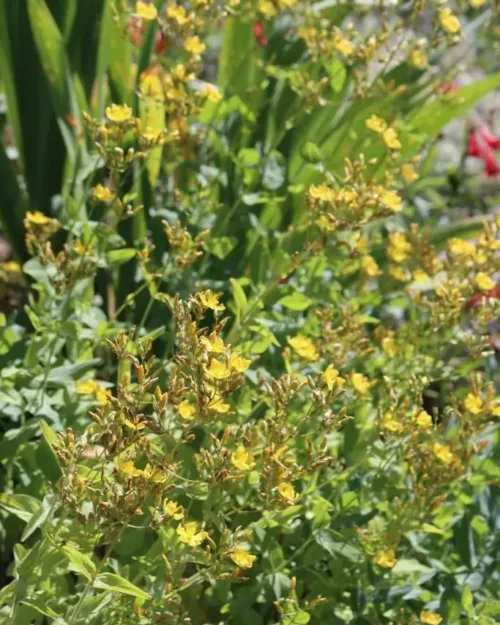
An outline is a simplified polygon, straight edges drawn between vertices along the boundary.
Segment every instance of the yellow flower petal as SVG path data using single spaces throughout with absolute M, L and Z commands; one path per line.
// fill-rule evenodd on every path
M 379 550 L 375 557 L 375 563 L 379 565 L 380 567 L 385 568 L 393 568 L 397 561 L 394 549 L 388 549 L 386 550 Z
M 130 120 L 132 116 L 132 110 L 129 106 L 125 105 L 112 104 L 106 107 L 105 111 L 107 117 L 111 122 L 120 123 Z
M 137 0 L 135 7 L 135 12 L 138 17 L 147 20 L 153 20 L 157 18 L 158 12 L 156 8 L 152 2 L 148 2 L 141 0 Z
M 241 547 L 237 547 L 230 555 L 231 558 L 236 565 L 240 568 L 252 568 L 253 564 L 256 559 L 256 556 L 252 555 L 245 549 Z

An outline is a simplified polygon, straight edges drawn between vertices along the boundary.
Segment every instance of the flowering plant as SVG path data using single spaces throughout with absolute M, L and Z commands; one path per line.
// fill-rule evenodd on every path
M 444 5 L 380 5 L 370 10 L 378 28 L 365 24 L 366 6 L 292 0 L 101 2 L 97 72 L 87 83 L 68 71 L 79 8 L 69 1 L 60 13 L 45 0 L 27 0 L 29 26 L 65 147 L 60 189 L 49 207 L 37 197 L 11 91 L 6 94 L 27 188 L 18 187 L 25 237 L 20 242 L 14 216 L 10 228 L 15 249 L 30 260 L 2 264 L 2 279 L 22 297 L 0 320 L 3 373 L 0 395 L 4 492 L 0 497 L 4 543 L 10 560 L 0 595 L 0 624 L 101 625 L 323 623 L 494 623 L 499 613 L 496 562 L 499 398 L 496 394 L 495 324 L 499 310 L 496 277 L 500 269 L 500 219 L 481 214 L 442 227 L 446 214 L 423 216 L 417 202 L 425 194 L 433 143 L 446 124 L 500 84 L 499 74 L 444 94 L 439 87 L 453 78 L 439 70 L 439 58 L 460 41 L 464 16 Z M 211 43 L 223 28 L 217 79 L 209 80 Z M 463 12 L 483 11 L 482 29 L 494 28 L 487 7 L 476 1 Z M 430 21 L 427 39 L 414 26 L 423 14 Z

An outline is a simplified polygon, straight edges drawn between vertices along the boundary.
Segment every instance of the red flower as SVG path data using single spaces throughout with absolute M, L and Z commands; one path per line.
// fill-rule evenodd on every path
M 479 140 L 477 134 L 475 130 L 470 130 L 468 138 L 468 143 L 467 156 L 480 158 L 482 153 Z
M 500 166 L 496 160 L 494 153 L 491 151 L 484 156 L 483 160 L 485 165 L 484 172 L 486 177 L 494 177 L 500 173 Z
M 483 304 L 490 299 L 500 299 L 500 284 L 496 284 L 491 290 L 486 293 L 478 293 L 480 292 L 474 294 L 469 301 L 469 308 L 474 308 Z
M 167 39 L 161 31 L 160 31 L 156 34 L 155 41 L 155 50 L 157 54 L 160 54 L 164 52 L 167 48 Z
M 253 31 L 254 37 L 256 41 L 261 47 L 265 47 L 268 43 L 268 39 L 264 37 L 263 33 L 263 29 L 262 22 L 258 21 L 256 21 L 253 26 Z
M 500 139 L 491 133 L 487 128 L 483 126 L 479 129 L 471 129 L 469 133 L 468 139 L 467 156 L 479 158 L 484 162 L 484 173 L 486 177 L 493 177 L 500 174 L 500 166 L 497 162 L 495 156 L 494 151 L 500 149 Z
M 486 127 L 482 127 L 480 131 L 481 134 L 484 139 L 489 147 L 494 150 L 500 150 L 500 139 L 491 133 L 489 131 Z

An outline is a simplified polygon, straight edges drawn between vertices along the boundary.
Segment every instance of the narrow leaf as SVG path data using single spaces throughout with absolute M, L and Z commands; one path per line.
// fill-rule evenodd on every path
M 142 590 L 124 578 L 116 574 L 110 573 L 104 573 L 97 576 L 94 583 L 94 587 L 114 591 L 144 599 L 151 599 L 151 595 Z
M 71 564 L 73 570 L 90 580 L 95 575 L 96 569 L 95 565 L 87 555 L 80 552 L 75 548 L 69 545 L 67 545 L 61 548 Z

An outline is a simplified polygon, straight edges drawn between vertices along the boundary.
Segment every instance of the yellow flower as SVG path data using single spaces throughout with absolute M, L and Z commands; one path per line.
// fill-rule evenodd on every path
M 495 282 L 484 272 L 478 272 L 475 278 L 475 283 L 481 291 L 487 291 L 491 290 L 495 286 Z
M 182 519 L 184 515 L 183 507 L 179 505 L 172 501 L 165 499 L 163 503 L 163 510 L 166 516 L 171 517 L 176 520 Z
M 124 414 L 120 414 L 121 422 L 129 428 L 133 430 L 139 431 L 145 428 L 147 424 L 144 422 L 140 421 L 134 422 L 126 418 Z
M 142 138 L 148 142 L 157 142 L 162 136 L 162 130 L 158 129 L 151 128 L 150 126 L 147 126 L 143 132 L 140 134 L 142 134 Z
M 409 64 L 417 69 L 425 69 L 428 65 L 428 59 L 426 53 L 422 49 L 418 48 L 413 48 L 410 53 L 408 59 Z
M 18 274 L 22 272 L 21 264 L 15 261 L 8 261 L 3 263 L 0 266 L 3 271 L 8 274 Z
M 215 294 L 210 289 L 205 291 L 198 294 L 201 303 L 205 308 L 217 311 L 221 311 L 225 310 L 225 306 L 219 302 L 219 295 Z
M 481 6 L 485 3 L 486 0 L 470 0 L 470 4 L 473 8 L 477 8 Z
M 403 207 L 401 197 L 394 191 L 385 190 L 384 188 L 380 189 L 379 201 L 394 212 L 400 212 Z
M 223 339 L 215 335 L 210 335 L 209 337 L 203 336 L 200 338 L 200 342 L 207 352 L 220 354 L 224 352 L 225 348 L 224 344 Z
M 92 193 L 94 201 L 102 202 L 106 203 L 111 201 L 113 197 L 113 193 L 108 187 L 101 185 L 103 184 L 98 184 L 93 188 Z
M 330 364 L 324 372 L 324 377 L 327 387 L 331 391 L 335 385 L 342 386 L 346 380 L 339 376 L 339 372 Z
M 415 170 L 413 164 L 409 163 L 401 165 L 400 169 L 401 175 L 405 182 L 409 183 L 413 182 L 419 178 L 418 174 Z
M 298 355 L 306 360 L 314 361 L 318 359 L 319 355 L 313 342 L 308 338 L 300 334 L 294 337 L 287 337 L 287 341 L 292 348 Z
M 207 407 L 208 409 L 213 411 L 217 413 L 224 414 L 228 412 L 230 408 L 229 404 L 225 403 L 220 395 L 216 393 L 212 398 L 209 403 Z
M 428 625 L 439 625 L 443 620 L 441 616 L 437 613 L 427 610 L 423 610 L 420 614 L 420 621 Z
M 226 364 L 214 359 L 210 363 L 208 368 L 205 364 L 204 368 L 205 372 L 212 377 L 219 380 L 226 379 L 231 376 L 231 370 Z
M 222 94 L 220 92 L 214 85 L 208 84 L 204 88 L 203 92 L 204 96 L 210 101 L 215 103 L 219 102 L 222 98 Z
M 414 422 L 422 429 L 430 429 L 432 426 L 432 417 L 424 410 L 418 410 L 413 417 Z
M 280 8 L 284 9 L 293 7 L 297 2 L 297 0 L 278 0 L 278 5 L 279 3 Z
M 367 119 L 365 123 L 366 127 L 378 133 L 383 133 L 387 128 L 387 123 L 382 119 L 375 115 L 373 115 Z
M 314 199 L 318 199 L 322 201 L 331 201 L 335 200 L 335 191 L 331 188 L 324 184 L 317 185 L 311 185 L 308 190 L 310 197 Z
M 404 426 L 400 422 L 395 419 L 393 414 L 391 411 L 387 411 L 384 416 L 382 420 L 382 424 L 383 428 L 390 432 L 397 434 L 401 434 L 404 430 Z
M 167 8 L 166 13 L 167 17 L 175 22 L 180 26 L 184 25 L 188 20 L 185 9 L 182 5 L 178 6 L 174 4 L 172 4 Z
M 411 251 L 411 245 L 406 238 L 405 234 L 396 232 L 389 235 L 389 242 L 387 252 L 391 259 L 399 263 L 403 262 L 408 256 Z
M 495 405 L 497 406 L 492 406 L 492 415 L 496 417 L 500 417 L 500 405 Z
M 153 20 L 157 18 L 158 13 L 156 7 L 150 2 L 146 2 L 141 0 L 137 0 L 135 7 L 135 12 L 138 17 L 147 20 Z
M 476 250 L 475 245 L 469 242 L 459 238 L 453 238 L 448 241 L 447 245 L 449 253 L 458 256 L 474 256 Z
M 109 404 L 110 392 L 102 386 L 98 384 L 96 386 L 95 392 L 95 396 L 98 403 L 101 406 Z
M 132 109 L 128 106 L 126 104 L 122 105 L 112 104 L 106 107 L 105 112 L 107 117 L 111 122 L 120 123 L 127 121 L 131 119 L 132 113 Z
M 196 415 L 197 410 L 195 406 L 188 401 L 184 399 L 178 406 L 178 410 L 179 414 L 183 419 L 188 420 L 193 420 Z
M 442 8 L 439 13 L 439 20 L 442 27 L 445 31 L 452 33 L 456 33 L 460 31 L 461 25 L 459 20 L 452 12 L 450 8 Z
M 371 385 L 367 377 L 362 374 L 358 373 L 352 373 L 351 378 L 351 384 L 360 395 L 366 394 L 369 389 Z
M 96 392 L 98 385 L 94 380 L 81 380 L 76 382 L 75 387 L 75 391 L 80 394 L 93 394 Z
M 280 497 L 286 501 L 291 502 L 296 500 L 298 496 L 293 485 L 288 482 L 281 482 L 278 486 L 278 490 Z
M 30 224 L 42 226 L 49 224 L 52 220 L 40 211 L 31 212 L 27 211 L 25 221 L 29 222 Z
M 336 220 L 334 216 L 330 214 L 327 215 L 325 214 L 320 215 L 316 221 L 317 226 L 324 232 L 334 232 L 337 227 Z
M 292 484 L 288 482 L 281 482 L 278 486 L 278 491 L 282 499 L 288 502 L 293 502 L 298 496 Z
M 423 283 L 429 280 L 429 277 L 427 273 L 421 269 L 416 269 L 413 273 L 413 278 L 414 278 L 416 282 Z
M 433 446 L 433 452 L 436 457 L 445 464 L 448 465 L 452 463 L 454 459 L 454 456 L 451 451 L 449 446 L 441 444 L 437 442 Z
M 389 148 L 395 150 L 401 148 L 401 143 L 398 138 L 396 131 L 392 128 L 387 128 L 382 135 L 384 141 Z
M 237 547 L 230 555 L 231 558 L 236 565 L 240 568 L 252 568 L 253 564 L 256 559 L 256 556 L 252 555 L 245 549 L 241 547 Z
M 162 469 L 152 467 L 148 462 L 143 472 L 144 478 L 158 484 L 166 482 L 167 476 L 165 473 L 160 470 Z
M 379 550 L 376 555 L 375 560 L 376 564 L 383 568 L 392 568 L 396 565 L 397 560 L 395 556 L 395 552 L 392 548 L 387 550 Z
M 79 256 L 84 256 L 87 251 L 87 246 L 84 244 L 82 242 L 78 237 L 73 244 L 72 248 L 75 253 Z
M 143 470 L 138 469 L 134 466 L 134 462 L 131 460 L 126 460 L 123 458 L 119 458 L 116 463 L 119 469 L 124 473 L 129 476 L 134 477 L 143 476 Z
M 244 446 L 241 445 L 237 447 L 236 451 L 232 453 L 231 458 L 231 463 L 238 469 L 242 471 L 248 471 L 252 469 L 255 465 L 253 461 L 253 455 L 246 450 Z
M 383 338 L 381 343 L 382 349 L 386 355 L 393 359 L 396 355 L 397 351 L 395 340 L 393 336 L 387 336 Z
M 259 12 L 263 14 L 267 18 L 275 16 L 278 12 L 277 9 L 271 0 L 259 0 L 258 8 Z
M 364 271 L 369 277 L 375 277 L 380 274 L 380 270 L 376 261 L 371 255 L 364 255 L 361 260 L 361 264 Z
M 252 361 L 243 357 L 239 354 L 232 354 L 230 358 L 229 366 L 238 373 L 242 373 L 248 369 Z
M 392 277 L 397 280 L 403 282 L 407 280 L 407 276 L 405 272 L 401 267 L 393 265 L 389 265 L 389 272 Z
M 481 397 L 470 392 L 466 397 L 464 403 L 465 408 L 471 413 L 475 415 L 479 414 L 483 407 L 483 401 Z
M 176 531 L 180 541 L 192 547 L 198 547 L 208 536 L 207 532 L 203 531 L 199 532 L 197 530 L 197 524 L 194 522 L 190 522 L 183 525 L 179 525 Z
M 355 45 L 343 36 L 340 34 L 336 34 L 333 39 L 332 44 L 334 48 L 346 57 L 353 55 L 356 50 Z
M 202 54 L 205 50 L 206 46 L 200 39 L 198 36 L 194 35 L 187 38 L 184 43 L 184 49 L 189 53 L 194 55 L 198 55 Z

